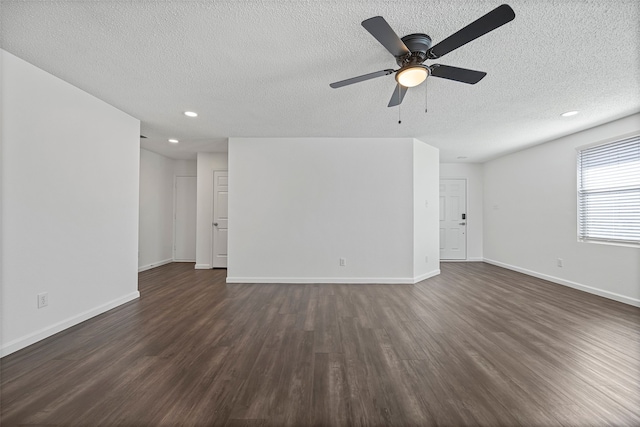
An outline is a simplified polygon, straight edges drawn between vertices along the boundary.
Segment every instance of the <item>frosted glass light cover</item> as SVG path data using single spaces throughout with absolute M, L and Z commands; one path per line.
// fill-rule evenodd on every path
M 428 72 L 426 68 L 422 67 L 412 67 L 401 71 L 397 74 L 396 79 L 398 83 L 405 87 L 413 87 L 418 85 L 422 83 L 428 76 Z

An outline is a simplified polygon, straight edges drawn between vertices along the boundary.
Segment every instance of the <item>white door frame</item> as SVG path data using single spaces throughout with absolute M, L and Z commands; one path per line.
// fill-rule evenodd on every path
M 214 234 L 215 230 L 213 224 L 215 221 L 215 208 L 216 196 L 215 192 L 216 186 L 215 178 L 217 172 L 226 172 L 228 175 L 228 170 L 224 169 L 216 169 L 212 171 L 211 179 L 213 184 L 212 189 L 212 198 L 210 224 L 211 224 L 210 235 L 210 264 L 212 269 L 217 267 L 214 267 L 215 261 L 215 250 Z
M 465 213 L 467 217 L 464 221 L 466 222 L 466 231 L 464 236 L 465 244 L 465 259 L 444 259 L 441 261 L 448 262 L 464 262 L 468 261 L 468 243 L 469 221 L 469 202 L 468 179 L 467 177 L 451 176 L 440 176 L 438 181 L 445 180 L 463 180 L 465 185 Z

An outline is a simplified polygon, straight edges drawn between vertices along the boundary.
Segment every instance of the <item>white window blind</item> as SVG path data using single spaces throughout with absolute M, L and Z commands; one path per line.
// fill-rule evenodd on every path
M 640 135 L 618 141 L 581 150 L 578 154 L 578 239 L 585 240 L 615 242 L 631 244 L 640 244 Z

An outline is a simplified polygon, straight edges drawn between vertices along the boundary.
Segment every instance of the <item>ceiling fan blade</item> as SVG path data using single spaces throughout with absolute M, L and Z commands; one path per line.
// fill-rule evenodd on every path
M 391 74 L 395 71 L 391 69 L 387 69 L 351 78 L 333 83 L 330 84 L 330 87 L 337 88 L 356 83 L 383 76 Z
M 488 73 L 479 71 L 437 64 L 430 65 L 431 71 L 431 75 L 433 76 L 470 84 L 476 84 Z
M 404 97 L 407 91 L 407 87 L 405 87 L 399 84 L 397 84 L 393 94 L 389 102 L 388 107 L 393 107 L 398 105 L 402 103 Z
M 455 33 L 448 37 L 429 49 L 427 53 L 429 59 L 435 59 L 441 57 L 450 52 L 503 25 L 509 22 L 515 18 L 515 14 L 512 8 L 508 4 L 503 4 Z
M 362 22 L 362 26 L 375 38 L 395 57 L 403 56 L 410 53 L 408 49 L 404 43 L 397 35 L 384 18 L 380 16 L 376 16 L 368 19 Z

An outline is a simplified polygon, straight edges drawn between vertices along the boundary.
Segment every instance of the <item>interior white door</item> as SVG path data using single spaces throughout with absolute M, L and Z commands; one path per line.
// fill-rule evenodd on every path
M 188 177 L 181 176 L 176 177 L 175 186 L 174 245 L 174 261 L 186 261 L 193 262 L 196 258 L 196 177 Z
M 445 260 L 457 260 L 466 259 L 466 225 L 467 221 L 466 212 L 466 179 L 442 179 L 440 182 L 440 259 Z
M 212 238 L 212 268 L 227 268 L 227 238 L 228 216 L 228 171 L 214 171 L 214 181 L 213 192 L 214 190 L 213 205 Z

